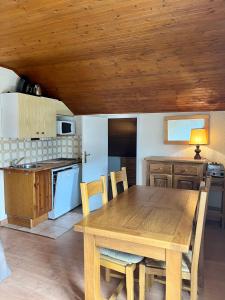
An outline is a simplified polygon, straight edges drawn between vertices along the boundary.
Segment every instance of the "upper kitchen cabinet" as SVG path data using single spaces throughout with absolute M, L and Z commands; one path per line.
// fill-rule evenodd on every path
M 32 96 L 31 95 L 16 93 L 6 93 L 0 95 L 1 117 L 1 121 L 0 136 L 6 138 L 17 138 L 22 139 L 27 138 L 31 138 L 56 137 L 56 114 L 61 112 L 66 111 L 67 107 L 60 101 L 48 98 Z
M 31 138 L 52 137 L 56 137 L 56 116 L 54 104 L 54 100 L 43 98 L 38 98 L 34 96 L 20 94 L 17 98 L 17 113 L 18 115 L 17 124 L 13 124 L 13 126 L 17 127 L 17 138 Z
M 57 115 L 72 116 L 74 115 L 70 109 L 69 111 L 69 108 L 61 101 L 55 101 L 56 113 Z

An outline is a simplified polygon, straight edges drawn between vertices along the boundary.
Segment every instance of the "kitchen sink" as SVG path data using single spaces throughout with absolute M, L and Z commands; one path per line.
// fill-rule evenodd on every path
M 24 164 L 13 166 L 11 167 L 15 168 L 24 169 L 29 169 L 41 167 L 42 166 L 35 163 L 26 163 L 28 164 Z

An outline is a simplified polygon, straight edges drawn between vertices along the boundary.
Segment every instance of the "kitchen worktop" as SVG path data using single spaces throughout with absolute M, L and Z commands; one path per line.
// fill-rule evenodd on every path
M 68 165 L 77 164 L 81 163 L 81 159 L 70 159 L 64 158 L 66 159 L 60 158 L 62 159 L 55 159 L 38 162 L 35 163 L 38 165 L 38 166 L 34 168 L 26 169 L 15 167 L 5 167 L 0 169 L 5 170 L 9 170 L 17 172 L 26 172 L 24 173 L 31 172 L 37 172 L 54 169 L 68 166 Z

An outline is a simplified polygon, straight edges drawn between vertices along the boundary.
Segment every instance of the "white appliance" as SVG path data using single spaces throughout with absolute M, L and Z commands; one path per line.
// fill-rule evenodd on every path
M 73 120 L 57 120 L 57 134 L 60 135 L 74 135 L 75 133 L 75 121 Z
M 68 212 L 76 207 L 81 204 L 80 189 L 81 175 L 80 168 L 79 164 L 70 165 L 65 167 L 54 169 L 52 171 L 52 211 L 50 211 L 48 215 L 49 219 L 55 219 L 59 217 Z

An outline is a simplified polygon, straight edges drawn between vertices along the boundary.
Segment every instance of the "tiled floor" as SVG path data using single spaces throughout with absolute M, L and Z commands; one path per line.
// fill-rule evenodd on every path
M 75 232 L 71 230 L 64 234 L 56 240 L 4 228 L 0 228 L 0 237 L 4 245 L 7 258 L 12 270 L 12 276 L 0 284 L 0 300 L 26 300 L 30 299 L 35 300 L 79 300 L 84 299 L 83 264 L 83 241 L 82 234 Z M 217 226 L 208 225 L 206 229 L 205 242 L 205 287 L 200 295 L 199 300 L 225 300 L 225 230 L 221 231 Z M 146 297 L 146 300 L 160 300 L 164 299 L 164 288 L 160 285 L 155 284 Z M 109 295 L 116 283 L 115 280 L 108 285 L 102 279 L 102 289 L 105 297 Z M 117 300 L 126 300 L 125 292 L 124 291 Z M 136 283 L 135 288 L 135 299 L 138 299 L 138 286 Z M 190 299 L 189 295 L 185 292 L 183 299 Z
M 21 231 L 34 234 L 43 236 L 55 239 L 59 237 L 66 232 L 72 228 L 74 224 L 79 222 L 83 217 L 82 213 L 79 207 L 55 220 L 47 220 L 31 229 L 26 227 L 16 226 L 18 225 L 8 224 L 4 226 L 11 229 L 12 229 Z

